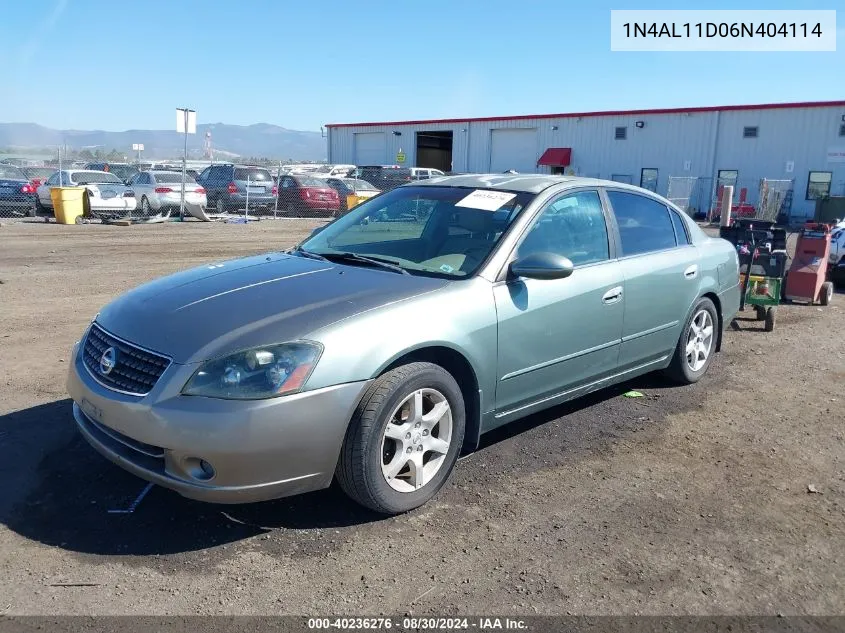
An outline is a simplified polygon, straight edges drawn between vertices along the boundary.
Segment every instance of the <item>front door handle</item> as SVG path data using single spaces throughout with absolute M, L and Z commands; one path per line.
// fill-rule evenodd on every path
M 684 272 L 684 277 L 688 279 L 694 279 L 697 275 L 698 269 L 698 265 L 690 265 Z
M 622 299 L 623 289 L 620 285 L 609 290 L 603 295 L 602 300 L 605 304 L 612 304 L 616 303 Z

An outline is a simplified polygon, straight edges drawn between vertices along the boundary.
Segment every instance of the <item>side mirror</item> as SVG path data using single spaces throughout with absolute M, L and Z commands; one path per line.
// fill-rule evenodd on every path
M 557 254 L 545 252 L 530 254 L 511 263 L 509 269 L 512 276 L 543 280 L 562 279 L 568 277 L 573 273 L 574 265 L 570 259 Z

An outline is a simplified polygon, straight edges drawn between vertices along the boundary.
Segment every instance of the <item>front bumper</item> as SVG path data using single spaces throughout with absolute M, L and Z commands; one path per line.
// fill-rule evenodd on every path
M 119 466 L 146 480 L 173 490 L 186 497 L 216 503 L 244 503 L 268 500 L 327 487 L 331 482 L 348 423 L 360 396 L 369 381 L 350 383 L 268 400 L 250 401 L 223 400 L 180 395 L 181 388 L 197 367 L 173 364 L 167 368 L 150 393 L 142 397 L 126 395 L 108 389 L 95 380 L 80 359 L 78 343 L 74 348 L 67 387 L 73 402 L 73 415 L 80 433 L 101 454 Z M 201 469 L 199 459 L 213 467 L 213 477 Z

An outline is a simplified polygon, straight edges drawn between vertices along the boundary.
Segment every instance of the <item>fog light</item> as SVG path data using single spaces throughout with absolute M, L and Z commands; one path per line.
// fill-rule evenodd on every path
M 191 477 L 197 480 L 204 481 L 210 480 L 217 474 L 214 468 L 210 463 L 203 459 L 192 457 L 184 459 L 185 472 Z

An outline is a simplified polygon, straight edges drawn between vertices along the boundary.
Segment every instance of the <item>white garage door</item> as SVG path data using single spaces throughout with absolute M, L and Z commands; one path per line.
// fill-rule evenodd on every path
M 358 133 L 354 134 L 354 161 L 356 165 L 379 165 L 386 164 L 386 141 L 384 132 L 372 132 L 370 133 Z
M 512 169 L 522 173 L 536 173 L 536 163 L 539 158 L 536 127 L 529 129 L 492 129 L 491 148 L 491 173 L 500 173 Z

